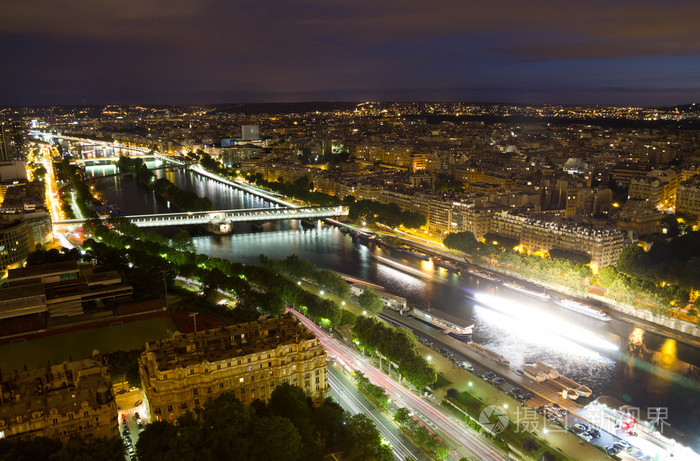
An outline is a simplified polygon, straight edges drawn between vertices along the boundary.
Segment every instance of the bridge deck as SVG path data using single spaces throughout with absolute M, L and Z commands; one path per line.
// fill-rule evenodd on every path
M 190 212 L 125 216 L 120 219 L 126 219 L 140 227 L 153 227 L 207 224 L 211 222 L 242 222 L 296 219 L 316 219 L 340 216 L 345 216 L 349 213 L 347 207 L 342 206 L 322 207 L 310 207 L 288 208 L 281 207 L 246 209 L 222 210 L 203 212 Z M 77 224 L 84 223 L 86 219 L 71 219 L 56 221 L 53 224 Z

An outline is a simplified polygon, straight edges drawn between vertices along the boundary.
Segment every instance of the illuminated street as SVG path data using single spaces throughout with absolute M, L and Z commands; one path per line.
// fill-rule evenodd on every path
M 417 396 L 407 388 L 397 383 L 372 366 L 355 351 L 330 336 L 309 320 L 292 310 L 300 319 L 304 325 L 316 334 L 330 355 L 336 358 L 339 363 L 351 371 L 361 371 L 374 383 L 382 386 L 397 404 L 408 407 L 414 412 L 424 415 L 438 427 L 452 449 L 461 456 L 465 456 L 471 459 L 487 459 L 492 460 L 507 459 L 507 455 L 503 454 L 469 429 L 465 425 L 446 413 L 436 405 Z
M 377 428 L 385 439 L 391 444 L 395 457 L 398 461 L 405 461 L 409 459 L 422 461 L 431 459 L 417 446 L 397 427 L 396 423 L 359 392 L 350 379 L 348 374 L 339 365 L 329 364 L 329 383 L 331 387 L 330 395 L 344 408 L 354 414 L 362 413 L 368 416 L 374 421 Z

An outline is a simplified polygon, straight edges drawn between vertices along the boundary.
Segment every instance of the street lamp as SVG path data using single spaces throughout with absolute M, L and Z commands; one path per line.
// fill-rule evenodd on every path
M 196 316 L 200 313 L 198 312 L 194 312 L 189 314 L 189 316 L 193 318 L 194 324 L 194 333 L 196 333 L 197 332 L 196 327 Z
M 429 361 L 431 361 L 432 357 L 429 355 L 425 358 Z
M 167 281 L 167 272 L 168 271 L 164 270 L 159 271 L 163 274 L 164 278 L 165 298 L 166 311 L 169 307 L 168 302 Z

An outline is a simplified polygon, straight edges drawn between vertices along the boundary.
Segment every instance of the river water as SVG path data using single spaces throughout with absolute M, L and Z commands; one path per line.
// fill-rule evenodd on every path
M 264 254 L 273 259 L 281 259 L 292 254 L 308 259 L 318 266 L 361 278 L 383 286 L 387 291 L 405 298 L 412 305 L 440 310 L 474 324 L 474 341 L 503 355 L 516 367 L 535 361 L 549 362 L 565 375 L 591 388 L 594 396 L 607 395 L 642 409 L 668 407 L 668 423 L 687 434 L 700 434 L 700 393 L 692 389 L 686 376 L 689 366 L 700 367 L 700 349 L 641 329 L 625 321 L 615 319 L 605 323 L 562 309 L 550 302 L 545 303 L 498 287 L 492 283 L 467 276 L 462 277 L 406 254 L 391 254 L 390 250 L 366 246 L 354 241 L 337 228 L 319 223 L 315 229 L 304 229 L 294 221 L 264 223 L 262 232 L 252 233 L 250 224 L 236 225 L 233 236 L 217 236 L 198 232 L 193 241 L 198 251 L 209 255 L 255 264 L 259 255 Z M 156 170 L 157 177 L 165 177 L 178 186 L 209 197 L 217 210 L 268 207 L 268 203 L 259 198 L 184 170 Z M 135 183 L 130 177 L 108 176 L 94 181 L 95 187 L 108 202 L 118 204 L 125 215 L 176 212 L 169 204 Z M 476 292 L 488 293 L 505 299 L 506 308 L 527 314 L 514 317 L 494 310 L 475 305 L 464 294 Z M 87 167 L 87 176 L 96 178 L 116 172 L 114 166 Z

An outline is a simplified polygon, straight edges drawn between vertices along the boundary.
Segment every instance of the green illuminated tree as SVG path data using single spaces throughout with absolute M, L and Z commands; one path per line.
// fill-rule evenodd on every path
M 358 300 L 359 305 L 364 309 L 372 313 L 377 314 L 381 312 L 384 304 L 382 299 L 380 295 L 375 292 L 371 287 L 366 287 L 363 292 L 359 295 Z

